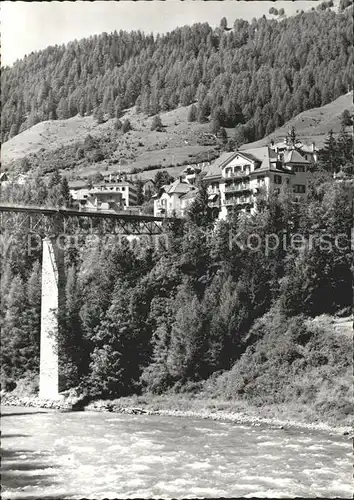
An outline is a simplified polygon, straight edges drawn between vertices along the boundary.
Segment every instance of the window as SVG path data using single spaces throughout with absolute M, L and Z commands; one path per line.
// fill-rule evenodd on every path
M 225 176 L 227 177 L 231 177 L 232 172 L 232 168 L 230 167 L 226 168 L 225 169 Z
M 265 184 L 265 177 L 263 176 L 257 176 L 257 182 L 258 186 L 261 186 Z
M 246 174 L 249 174 L 250 172 L 250 166 L 251 165 L 248 164 L 244 165 L 243 170 Z
M 126 191 L 124 190 L 127 188 L 123 187 L 121 189 L 122 191 Z
M 294 165 L 293 167 L 293 171 L 296 173 L 304 173 L 305 171 L 305 167 L 301 165 Z
M 274 175 L 274 183 L 277 184 L 281 184 L 282 182 L 282 177 L 279 175 Z
M 294 193 L 305 193 L 306 189 L 305 190 L 305 185 L 296 184 L 295 186 L 294 184 Z

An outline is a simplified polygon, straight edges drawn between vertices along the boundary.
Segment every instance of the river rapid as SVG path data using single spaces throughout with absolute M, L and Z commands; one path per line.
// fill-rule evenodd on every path
M 254 497 L 287 498 L 299 497 L 352 498 L 353 489 L 352 472 L 352 441 L 346 436 L 331 436 L 326 433 L 294 429 L 284 430 L 263 426 L 255 427 L 201 419 L 166 416 L 131 415 L 97 412 L 61 412 L 23 407 L 2 407 L 2 498 L 21 499 L 62 498 L 69 499 L 138 498 Z

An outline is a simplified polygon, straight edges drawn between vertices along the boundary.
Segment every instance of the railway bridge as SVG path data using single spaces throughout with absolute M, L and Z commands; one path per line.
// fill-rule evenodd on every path
M 94 235 L 101 236 L 109 234 L 129 236 L 137 238 L 143 236 L 149 238 L 152 244 L 154 239 L 167 234 L 172 228 L 181 223 L 181 219 L 139 215 L 125 211 L 120 213 L 105 211 L 89 212 L 64 208 L 29 206 L 13 204 L 0 204 L 0 223 L 3 246 L 6 241 L 11 241 L 10 235 L 20 231 L 28 234 L 28 251 L 41 248 L 42 254 L 41 322 L 40 339 L 40 355 L 39 396 L 44 399 L 60 399 L 59 372 L 58 317 L 62 293 L 65 288 L 64 249 L 59 243 L 60 238 L 81 235 Z

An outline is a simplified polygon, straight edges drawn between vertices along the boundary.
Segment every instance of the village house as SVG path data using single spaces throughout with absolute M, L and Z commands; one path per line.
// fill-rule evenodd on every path
M 8 174 L 5 172 L 1 172 L 0 175 L 0 182 L 1 184 L 5 182 L 8 182 L 9 181 Z
M 154 216 L 160 216 L 173 217 L 171 216 L 183 217 L 187 208 L 192 202 L 198 192 L 197 188 L 177 178 L 172 184 L 162 186 L 159 193 L 157 193 L 152 197 L 154 200 Z
M 112 193 L 121 193 L 124 208 L 137 205 L 137 189 L 135 185 L 128 181 L 110 181 L 112 182 L 103 181 L 94 185 L 91 191 L 91 195 L 92 194 L 102 193 L 98 196 L 101 196 L 105 193 L 109 193 L 112 197 Z
M 116 181 L 107 179 L 95 184 L 92 187 L 88 187 L 87 182 L 82 180 L 71 181 L 69 184 L 71 196 L 74 202 L 76 202 L 81 210 L 107 210 L 122 211 L 122 210 L 136 205 L 137 199 L 137 193 L 136 186 L 128 181 Z
M 155 190 L 155 182 L 151 179 L 147 179 L 143 180 L 143 188 L 142 186 L 143 193 L 145 197 L 150 196 L 150 197 L 154 194 Z
M 198 166 L 194 165 L 187 165 L 181 173 L 182 178 L 187 182 L 190 184 L 195 184 L 197 177 L 200 173 L 202 169 Z
M 89 192 L 89 196 L 82 201 L 80 201 L 80 210 L 99 211 L 110 211 L 119 212 L 124 209 L 124 205 L 121 192 L 115 192 L 95 191 L 93 190 Z
M 25 185 L 28 180 L 28 174 L 23 174 L 13 175 L 15 174 L 10 175 L 6 172 L 1 172 L 0 177 L 0 183 L 2 188 L 4 188 L 9 185 L 12 184 Z
M 79 180 L 75 180 L 69 181 L 69 186 L 70 194 L 73 200 L 76 201 L 84 200 L 88 198 L 90 189 L 88 188 L 87 181 L 78 179 Z
M 287 151 L 294 149 L 300 153 L 303 158 L 311 163 L 316 164 L 318 161 L 319 151 L 316 147 L 315 143 L 313 142 L 310 144 L 305 144 L 300 141 L 296 140 L 294 145 L 291 140 L 288 134 L 283 141 L 277 142 L 271 141 L 270 146 L 273 150 L 279 153 L 280 157 Z M 247 144 L 239 149 L 247 149 Z

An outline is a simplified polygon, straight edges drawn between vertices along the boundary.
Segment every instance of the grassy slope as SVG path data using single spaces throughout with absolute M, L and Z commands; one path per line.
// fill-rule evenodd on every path
M 315 142 L 317 147 L 322 147 L 329 130 L 333 129 L 334 133 L 339 133 L 340 129 L 340 117 L 343 111 L 347 109 L 352 113 L 354 109 L 353 104 L 353 93 L 351 92 L 339 97 L 334 101 L 324 106 L 304 111 L 289 121 L 283 126 L 275 131 L 271 134 L 258 141 L 242 146 L 242 149 L 258 147 L 266 145 L 273 139 L 277 142 L 282 140 L 291 126 L 295 127 L 298 138 L 305 143 Z
M 133 130 L 126 134 L 122 134 L 116 144 L 116 150 L 110 158 L 98 164 L 89 165 L 75 169 L 75 174 L 80 176 L 87 175 L 103 170 L 107 172 L 117 171 L 117 159 L 123 159 L 122 169 L 127 170 L 155 165 L 167 166 L 173 164 L 182 163 L 197 154 L 208 152 L 214 148 L 198 144 L 198 138 L 204 132 L 208 132 L 208 124 L 188 123 L 187 118 L 188 108 L 182 107 L 175 110 L 161 114 L 164 130 L 160 132 L 150 130 L 152 118 L 136 113 L 134 108 L 129 109 L 121 119 L 123 121 L 128 118 L 133 126 Z M 104 140 L 115 121 L 109 120 L 99 126 L 92 117 L 81 117 L 77 116 L 67 120 L 49 121 L 41 122 L 4 143 L 2 149 L 2 162 L 4 166 L 15 160 L 20 159 L 32 153 L 38 153 L 42 148 L 48 151 L 54 151 L 60 147 L 71 145 L 77 142 L 83 142 L 88 134 Z
M 122 170 L 129 171 L 134 168 L 142 168 L 155 165 L 164 168 L 187 162 L 200 153 L 213 157 L 213 147 L 198 144 L 198 139 L 202 133 L 208 131 L 208 124 L 190 123 L 187 120 L 188 107 L 182 107 L 175 110 L 160 114 L 165 127 L 163 132 L 150 131 L 152 118 L 136 113 L 134 107 L 127 111 L 121 120 L 129 118 L 135 130 L 120 136 L 113 154 L 101 162 L 93 164 L 83 162 L 71 170 L 71 176 L 83 177 L 100 171 L 106 173 L 118 171 L 117 160 L 122 159 Z M 41 122 L 4 143 L 2 147 L 1 157 L 3 166 L 28 155 L 43 150 L 53 152 L 62 146 L 72 145 L 76 142 L 83 142 L 88 133 L 94 137 L 104 140 L 113 126 L 114 120 L 98 125 L 92 117 L 77 117 L 66 120 Z M 268 143 L 271 138 L 282 140 L 291 125 L 295 126 L 298 137 L 306 142 L 314 140 L 317 146 L 322 146 L 326 135 L 331 128 L 338 133 L 340 128 L 340 116 L 344 109 L 353 110 L 352 93 L 349 93 L 322 107 L 308 110 L 300 114 L 275 132 L 259 141 L 242 146 L 244 148 L 261 146 Z M 151 170 L 138 175 L 143 178 L 153 178 L 157 170 Z M 176 166 L 170 169 L 171 175 L 177 176 L 184 167 Z M 227 131 L 232 136 L 232 128 Z

